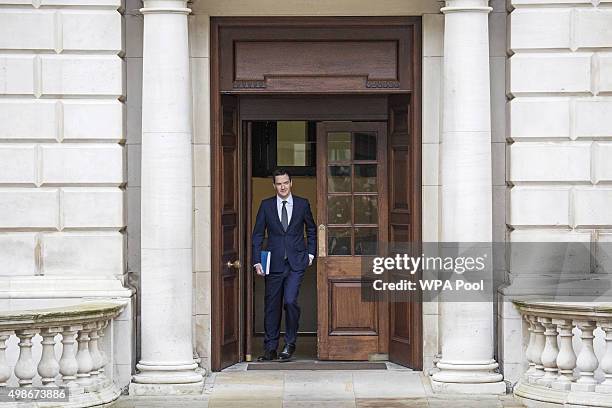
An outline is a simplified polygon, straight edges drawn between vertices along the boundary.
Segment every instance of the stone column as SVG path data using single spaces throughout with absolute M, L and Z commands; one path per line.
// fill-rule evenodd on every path
M 201 393 L 204 379 L 195 370 L 192 346 L 192 149 L 191 85 L 188 45 L 188 15 L 190 11 L 183 0 L 144 0 L 144 7 L 140 11 L 144 15 L 143 58 L 142 125 L 141 265 L 141 359 L 137 366 L 139 373 L 134 376 L 130 389 L 130 394 L 143 395 L 150 394 Z
M 492 181 L 488 14 L 491 9 L 488 5 L 488 0 L 446 0 L 446 6 L 441 9 L 445 16 L 444 53 L 444 99 L 442 144 L 441 148 L 442 208 L 442 241 L 458 243 L 477 243 L 489 247 L 492 239 Z M 498 366 L 493 358 L 494 344 L 493 322 L 494 316 L 493 302 L 445 302 L 443 296 L 440 300 L 440 330 L 442 350 L 442 357 L 436 366 L 441 370 L 432 376 L 432 386 L 436 392 L 461 393 L 505 393 L 505 385 L 500 374 L 495 372 Z

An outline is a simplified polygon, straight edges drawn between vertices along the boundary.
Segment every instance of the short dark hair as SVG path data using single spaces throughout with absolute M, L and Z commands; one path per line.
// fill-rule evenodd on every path
M 289 181 L 291 181 L 291 176 L 289 172 L 285 169 L 281 168 L 277 168 L 277 169 L 273 171 L 272 175 L 273 181 L 274 184 L 276 176 L 279 176 L 286 175 L 289 177 Z

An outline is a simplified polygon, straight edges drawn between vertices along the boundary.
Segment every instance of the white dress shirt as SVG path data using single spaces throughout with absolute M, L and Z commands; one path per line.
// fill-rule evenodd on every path
M 293 199 L 292 194 L 288 194 L 290 195 L 284 199 L 277 195 L 277 210 L 279 219 L 282 225 L 282 213 L 283 201 L 288 201 L 285 205 L 287 210 L 288 220 L 288 224 L 290 224 L 292 215 L 293 207 Z M 309 265 L 311 265 L 315 255 L 309 254 Z
M 288 218 L 288 223 L 290 223 L 292 215 L 293 207 L 293 198 L 291 194 L 289 194 L 289 196 L 285 199 L 283 199 L 277 195 L 276 197 L 277 199 L 277 210 L 279 218 L 282 224 L 282 213 L 283 201 L 288 201 L 285 205 L 287 210 Z

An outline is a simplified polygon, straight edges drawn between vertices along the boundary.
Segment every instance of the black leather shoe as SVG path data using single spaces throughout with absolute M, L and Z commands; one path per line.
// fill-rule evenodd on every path
M 276 360 L 277 358 L 277 354 L 276 350 L 266 350 L 263 355 L 258 357 L 257 360 L 258 361 L 269 361 Z
M 279 356 L 279 360 L 282 361 L 286 361 L 290 360 L 296 348 L 295 344 L 286 344 L 283 349 L 280 353 Z

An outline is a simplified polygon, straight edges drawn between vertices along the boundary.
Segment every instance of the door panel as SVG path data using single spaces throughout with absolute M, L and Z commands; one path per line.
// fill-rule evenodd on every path
M 238 106 L 236 97 L 223 95 L 221 101 L 220 113 L 219 148 L 216 165 L 222 178 L 216 182 L 215 196 L 219 197 L 220 209 L 213 209 L 213 230 L 220 231 L 219 240 L 213 239 L 213 296 L 213 307 L 214 325 L 212 333 L 213 337 L 213 370 L 219 370 L 238 362 L 240 358 L 240 308 L 242 304 L 240 296 L 242 253 L 240 236 L 244 233 L 241 228 L 241 209 L 240 205 L 241 177 L 238 123 Z
M 389 143 L 388 147 L 389 167 L 389 188 L 390 192 L 389 211 L 389 243 L 410 243 L 417 245 L 410 248 L 420 255 L 420 222 L 421 164 L 419 152 L 420 142 L 414 134 L 415 125 L 411 119 L 412 109 L 410 95 L 397 95 L 389 97 Z M 389 359 L 395 363 L 417 369 L 422 367 L 421 327 L 422 323 L 420 292 L 410 292 L 410 302 L 389 302 L 390 318 Z M 411 275 L 413 280 L 419 280 L 422 274 Z M 403 279 L 408 278 L 402 274 Z
M 318 265 L 318 358 L 324 360 L 367 360 L 372 354 L 388 353 L 388 308 L 385 304 L 362 301 L 361 274 L 361 256 L 377 254 L 379 242 L 386 242 L 388 235 L 387 217 L 388 211 L 386 179 L 386 124 L 381 122 L 320 122 L 317 126 L 317 173 L 319 250 Z
M 330 303 L 335 306 L 331 311 L 331 317 L 329 335 L 376 335 L 378 332 L 378 324 L 376 303 L 372 302 L 361 302 L 360 289 L 360 281 L 331 281 L 330 282 Z

